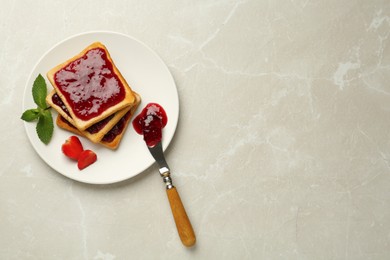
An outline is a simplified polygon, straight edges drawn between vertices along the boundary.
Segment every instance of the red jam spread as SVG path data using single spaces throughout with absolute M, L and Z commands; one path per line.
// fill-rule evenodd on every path
M 70 116 L 70 114 L 68 110 L 65 105 L 61 99 L 56 92 L 52 97 L 52 102 L 59 107 L 69 116 Z
M 62 116 L 60 116 L 60 120 L 65 123 L 72 128 L 76 129 L 78 129 L 74 126 L 69 122 Z
M 112 115 L 94 124 L 86 129 L 90 134 L 94 134 L 98 132 L 106 126 L 109 121 L 113 118 L 115 114 Z
M 155 103 L 149 103 L 142 111 L 133 121 L 133 126 L 135 130 L 138 134 L 143 134 L 145 142 L 149 147 L 153 147 L 161 141 L 162 137 L 162 130 L 167 123 L 168 118 L 164 109 L 159 104 Z
M 130 111 L 126 113 L 124 117 L 121 118 L 118 122 L 102 139 L 102 141 L 104 141 L 108 143 L 112 142 L 116 137 L 122 133 L 126 125 L 126 120 L 131 116 L 131 112 Z M 67 124 L 69 126 L 76 129 L 72 124 L 67 121 L 64 117 L 60 116 L 60 120 Z
M 100 48 L 96 48 L 90 50 L 83 56 L 78 59 L 73 61 L 60 70 L 55 73 L 54 78 L 56 84 L 77 117 L 83 120 L 88 120 L 97 116 L 110 107 L 115 105 L 123 100 L 125 96 L 125 90 L 123 85 L 119 78 L 114 72 L 113 65 L 108 58 L 104 49 Z
M 114 114 L 98 122 L 86 129 L 90 134 L 94 134 L 98 132 L 105 127 L 106 124 L 113 118 L 115 114 Z M 52 97 L 52 99 L 53 103 L 61 108 L 67 115 L 71 117 L 68 110 L 59 96 L 55 93 Z M 61 120 L 68 123 L 68 125 L 72 125 L 65 119 L 61 117 Z
M 122 133 L 125 128 L 126 124 L 126 122 L 131 115 L 131 111 L 128 111 L 117 123 L 102 139 L 102 141 L 110 143 L 111 142 L 119 135 Z

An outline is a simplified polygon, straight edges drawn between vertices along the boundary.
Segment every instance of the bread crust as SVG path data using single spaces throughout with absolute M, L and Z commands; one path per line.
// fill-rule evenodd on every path
M 84 130 L 79 130 L 77 131 L 93 142 L 96 143 L 100 142 L 104 135 L 108 133 L 115 125 L 131 108 L 131 106 L 128 106 L 116 112 L 113 116 L 98 132 L 94 133 L 89 133 L 88 128 Z M 75 124 L 73 119 L 59 106 L 54 103 L 52 99 L 53 95 L 57 92 L 54 89 L 46 98 L 47 103 L 54 109 L 67 121 L 74 126 Z M 93 127 L 95 125 L 93 125 L 89 127 Z M 95 123 L 98 124 L 99 122 Z
M 137 98 L 140 96 L 136 96 L 137 100 L 136 103 L 125 116 L 125 124 L 123 129 L 121 133 L 114 138 L 115 139 L 110 142 L 105 142 L 103 139 L 100 143 L 106 147 L 114 150 L 118 148 L 123 136 L 126 131 L 127 128 L 137 109 L 140 103 L 140 98 Z
M 134 93 L 136 98 L 136 101 L 129 111 L 128 109 L 127 113 L 123 116 L 125 116 L 124 127 L 121 133 L 114 138 L 111 142 L 108 142 L 101 140 L 98 143 L 110 149 L 114 150 L 118 148 L 124 134 L 141 101 L 141 100 L 140 96 L 136 93 Z M 81 136 L 85 136 L 85 131 L 81 131 L 74 126 L 68 121 L 66 123 L 66 118 L 63 117 L 64 120 L 61 119 L 62 115 L 58 114 L 56 121 L 56 124 L 61 128 L 68 131 Z
M 109 52 L 103 44 L 99 42 L 95 42 L 90 45 L 86 47 L 83 51 L 78 54 L 70 59 L 56 66 L 52 69 L 47 72 L 47 77 L 50 82 L 55 90 L 62 100 L 67 108 L 72 118 L 74 123 L 73 125 L 82 131 L 116 112 L 126 107 L 133 105 L 136 100 L 136 98 L 131 88 L 126 81 L 118 69 L 113 61 Z M 113 71 L 118 77 L 124 87 L 125 93 L 124 99 L 118 103 L 110 107 L 105 110 L 99 115 L 88 120 L 84 120 L 76 116 L 71 106 L 66 99 L 61 90 L 57 85 L 54 78 L 56 72 L 62 69 L 72 62 L 79 59 L 85 55 L 88 51 L 95 48 L 99 48 L 103 49 L 106 53 L 107 58 L 112 65 Z

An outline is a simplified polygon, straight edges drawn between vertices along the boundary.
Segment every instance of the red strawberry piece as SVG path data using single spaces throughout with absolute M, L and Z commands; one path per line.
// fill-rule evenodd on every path
M 97 156 L 96 153 L 91 150 L 84 150 L 80 155 L 78 161 L 78 168 L 81 170 L 87 167 L 92 164 L 97 160 Z
M 78 137 L 76 136 L 70 136 L 65 142 L 62 146 L 62 152 L 68 157 L 74 160 L 78 160 L 78 159 L 80 155 L 83 151 L 84 150 L 82 145 Z

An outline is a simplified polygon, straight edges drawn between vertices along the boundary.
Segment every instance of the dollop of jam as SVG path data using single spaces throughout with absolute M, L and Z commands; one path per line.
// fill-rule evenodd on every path
M 149 103 L 141 112 L 140 114 L 136 116 L 132 123 L 134 128 L 137 133 L 143 135 L 146 143 L 149 147 L 153 147 L 161 141 L 162 137 L 162 129 L 166 126 L 168 119 L 165 111 L 162 106 L 156 103 Z
M 123 100 L 125 96 L 125 90 L 123 84 L 114 71 L 113 65 L 108 58 L 104 49 L 100 48 L 96 48 L 90 50 L 83 56 L 78 59 L 73 61 L 63 68 L 55 73 L 54 78 L 56 84 L 77 117 L 83 120 L 87 120 L 97 116 L 107 109 Z

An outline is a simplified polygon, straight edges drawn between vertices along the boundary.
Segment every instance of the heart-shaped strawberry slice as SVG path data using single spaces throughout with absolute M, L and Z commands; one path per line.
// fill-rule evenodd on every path
M 97 160 L 97 156 L 96 153 L 91 150 L 84 150 L 80 155 L 78 159 L 78 167 L 81 171 L 82 170 L 92 164 Z
M 76 136 L 70 136 L 65 142 L 62 146 L 62 152 L 68 157 L 74 160 L 78 160 L 80 155 L 83 151 L 84 150 L 82 145 L 78 137 Z

